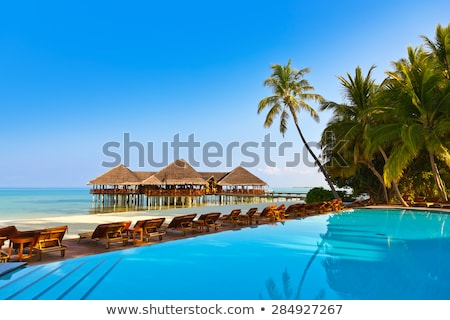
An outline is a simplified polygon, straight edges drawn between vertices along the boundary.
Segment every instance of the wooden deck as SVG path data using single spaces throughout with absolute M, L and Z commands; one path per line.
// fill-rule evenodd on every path
M 160 242 L 157 238 L 153 238 L 148 242 L 139 242 L 134 245 L 131 239 L 124 247 L 121 243 L 116 243 L 110 244 L 109 250 L 105 248 L 105 243 L 101 241 L 97 241 L 89 239 L 82 239 L 79 243 L 77 239 L 65 239 L 61 242 L 68 247 L 65 254 L 65 257 L 62 258 L 58 252 L 43 254 L 41 261 L 39 261 L 37 255 L 33 255 L 33 257 L 27 261 L 29 265 L 35 265 L 65 260 L 85 256 L 120 250 L 125 250 L 141 246 L 156 245 L 170 241 L 175 241 L 200 236 L 205 236 L 211 234 L 251 227 L 247 225 L 240 225 L 235 228 L 227 224 L 222 224 L 218 231 L 211 230 L 210 232 L 187 232 L 184 237 L 179 231 L 170 231 L 169 229 Z M 17 261 L 17 257 L 14 254 L 9 261 L 13 262 Z

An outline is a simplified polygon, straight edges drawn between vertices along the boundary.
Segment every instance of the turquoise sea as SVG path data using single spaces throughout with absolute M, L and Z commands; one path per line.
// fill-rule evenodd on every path
M 75 214 L 94 214 L 108 212 L 108 209 L 100 208 L 93 206 L 92 199 L 89 188 L 0 188 L 0 220 L 7 219 L 18 219 L 37 218 L 68 215 Z M 294 192 L 307 193 L 310 188 L 272 188 L 271 190 L 275 192 Z M 146 210 L 146 208 L 138 208 L 134 207 L 129 210 Z M 115 207 L 114 211 L 119 210 Z M 109 212 L 113 211 L 112 208 Z

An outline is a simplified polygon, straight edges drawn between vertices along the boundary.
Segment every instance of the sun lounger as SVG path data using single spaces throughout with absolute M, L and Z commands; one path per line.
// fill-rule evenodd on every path
M 37 230 L 20 231 L 14 226 L 10 226 L 5 228 L 0 229 L 0 236 L 5 239 L 9 239 L 9 244 L 8 253 L 2 255 L 10 257 L 13 250 L 18 253 L 18 260 L 29 259 L 32 257 L 34 251 L 38 253 L 39 259 L 40 261 L 42 257 L 42 253 L 60 251 L 62 257 L 65 255 L 66 246 L 61 243 L 68 226 L 55 227 Z
M 17 228 L 14 226 L 7 226 L 9 227 L 0 228 L 0 237 L 6 237 L 8 240 L 14 234 L 18 232 Z
M 6 237 L 0 236 L 0 263 L 4 263 L 8 261 L 9 257 L 9 253 L 2 250 L 2 248 L 5 242 L 8 238 Z
M 133 240 L 133 243 L 137 243 L 139 241 L 150 240 L 150 237 L 158 237 L 160 241 L 165 232 L 159 230 L 164 222 L 166 218 L 151 218 L 153 219 L 138 220 L 135 224 L 133 228 L 128 228 L 126 231 L 128 238 Z
M 62 226 L 58 227 L 48 228 L 39 232 L 37 236 L 36 241 L 33 247 L 33 250 L 38 252 L 39 261 L 41 260 L 43 252 L 44 253 L 59 251 L 62 258 L 64 257 L 67 246 L 62 244 L 63 238 L 67 230 L 67 226 Z
M 160 230 L 165 220 L 165 218 L 154 218 L 152 219 L 145 220 L 145 222 L 142 228 L 143 230 L 143 238 L 146 238 L 148 242 L 149 241 L 151 236 L 152 237 L 158 237 L 159 240 L 162 240 L 162 236 L 166 234 L 166 232 Z
M 241 222 L 245 222 L 247 225 L 251 225 L 253 222 L 253 218 L 256 213 L 257 213 L 257 209 L 255 206 L 254 208 L 250 208 L 245 214 L 241 214 L 239 217 L 239 218 Z
M 296 203 L 294 204 L 289 205 L 285 212 L 288 216 L 301 217 L 305 217 L 306 215 L 305 203 Z
M 241 221 L 240 219 L 241 209 L 233 209 L 230 214 L 224 215 L 219 217 L 218 221 L 222 222 L 223 223 L 228 223 L 232 224 L 233 228 L 237 226 Z
M 273 211 L 274 220 L 277 221 L 283 221 L 290 215 L 286 214 L 286 206 L 283 204 L 279 205 L 281 206 L 276 207 Z
M 325 202 L 314 202 L 305 205 L 305 211 L 306 215 L 314 215 L 326 213 L 329 209 L 327 207 L 327 203 Z
M 9 227 L 0 228 L 0 262 L 5 262 L 9 259 L 10 255 L 10 250 L 7 250 L 7 252 L 1 250 L 2 247 L 6 241 L 10 239 L 11 235 L 18 232 L 17 228 L 14 226 L 7 226 Z
M 450 208 L 450 202 L 440 202 L 439 204 L 440 208 L 444 209 L 445 208 Z
M 8 253 L 11 257 L 13 248 L 17 256 L 17 261 L 21 261 L 33 258 L 32 257 L 34 244 L 36 243 L 37 233 L 32 231 L 25 231 L 14 234 L 10 239 Z
M 254 216 L 256 223 L 257 224 L 258 224 L 263 221 L 266 222 L 271 222 L 275 221 L 274 212 L 274 211 L 277 207 L 277 205 L 275 203 L 274 205 L 270 205 L 264 208 L 261 212 L 257 212 Z
M 320 203 L 319 208 L 319 213 L 326 213 L 333 212 L 335 207 L 333 202 L 331 201 L 324 201 Z
M 128 241 L 128 237 L 124 233 L 129 227 L 131 225 L 131 221 L 125 221 L 123 222 L 119 222 L 107 223 L 98 225 L 94 231 L 90 232 L 80 233 L 79 236 L 78 243 L 82 239 L 89 238 L 93 240 L 99 240 L 104 241 L 107 249 L 109 248 L 110 243 L 118 242 L 122 242 L 124 247 Z
M 212 212 L 210 213 L 202 214 L 197 220 L 193 221 L 194 225 L 202 232 L 205 227 L 208 233 L 212 227 L 216 231 L 218 231 L 221 225 L 222 224 L 216 222 L 219 218 L 221 214 L 220 212 Z
M 409 204 L 415 207 L 431 207 L 436 203 L 433 201 L 427 201 L 425 196 L 417 196 L 417 197 L 413 199 Z
M 189 215 L 178 216 L 174 217 L 169 224 L 163 225 L 163 229 L 166 230 L 177 230 L 181 231 L 183 236 L 185 236 L 187 231 L 191 231 L 194 233 L 197 229 L 196 225 L 194 227 L 193 221 L 197 214 L 187 214 Z
M 337 199 L 335 199 L 331 200 L 331 202 L 333 210 L 334 211 L 338 212 L 343 210 L 344 208 L 343 202 L 341 198 Z

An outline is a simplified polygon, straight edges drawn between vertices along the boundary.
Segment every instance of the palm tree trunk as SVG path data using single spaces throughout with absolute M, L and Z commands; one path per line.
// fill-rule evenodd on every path
M 332 192 L 335 199 L 339 199 L 340 198 L 335 189 L 333 183 L 332 183 L 329 175 L 317 157 L 311 149 L 308 144 L 302 133 L 302 132 L 297 122 L 296 120 L 295 123 L 299 134 L 303 142 L 311 156 L 314 158 L 315 162 L 319 167 L 325 178 Z
M 433 153 L 429 151 L 429 156 L 435 182 L 439 192 L 441 201 L 448 201 L 448 198 L 445 189 L 445 187 L 435 162 L 434 155 Z
M 370 161 L 367 161 L 366 164 L 367 166 L 377 178 L 380 182 L 382 184 L 383 190 L 383 194 L 385 199 L 385 203 L 387 204 L 389 203 L 389 199 L 387 189 L 383 178 Z
M 402 195 L 401 194 L 397 183 L 393 181 L 392 184 L 393 187 L 397 197 L 401 203 L 404 207 L 409 207 L 408 203 L 404 200 Z M 382 155 L 385 162 L 388 160 L 387 156 L 384 150 L 380 147 L 379 150 Z M 383 185 L 384 183 L 384 178 L 383 180 Z
M 295 300 L 300 300 L 302 287 L 304 282 L 306 278 L 307 273 L 313 262 L 318 255 L 318 254 L 322 249 L 323 245 L 325 241 L 325 235 L 322 240 L 317 246 L 317 248 L 313 254 L 311 256 L 302 274 L 302 277 L 299 283 L 295 297 Z

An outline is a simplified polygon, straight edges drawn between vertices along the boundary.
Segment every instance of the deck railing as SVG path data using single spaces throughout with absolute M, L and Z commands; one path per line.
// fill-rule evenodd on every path
M 214 192 L 203 189 L 146 189 L 144 190 L 140 189 L 136 189 L 118 188 L 114 189 L 110 188 L 100 189 L 102 188 L 90 189 L 90 194 L 103 195 L 119 195 L 140 194 L 144 194 L 148 196 L 192 196 L 215 195 L 256 195 L 260 196 L 265 194 L 265 191 L 261 189 L 249 189 L 227 190 L 218 190 Z

